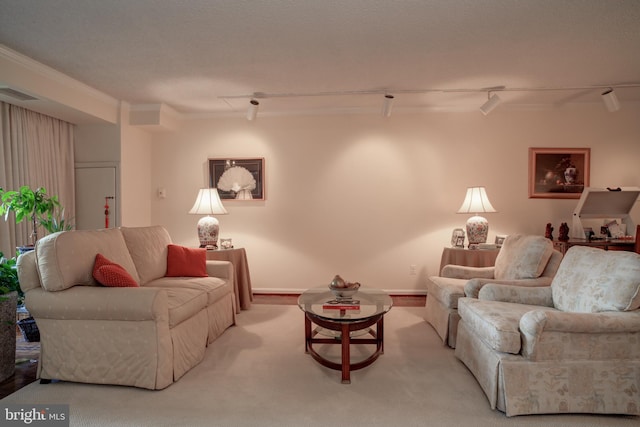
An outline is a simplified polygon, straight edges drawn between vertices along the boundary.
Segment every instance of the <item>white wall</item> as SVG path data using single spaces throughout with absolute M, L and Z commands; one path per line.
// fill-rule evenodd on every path
M 76 126 L 74 149 L 76 176 L 76 228 L 89 228 L 104 224 L 104 196 L 113 195 L 117 198 L 111 204 L 111 220 L 110 227 L 121 225 L 120 193 L 119 186 L 120 178 L 121 148 L 121 131 L 120 126 L 113 124 L 85 124 Z
M 151 142 L 152 136 L 149 132 L 124 124 L 121 133 L 121 150 L 122 154 L 121 169 L 121 211 L 122 225 L 129 227 L 143 226 L 151 224 L 151 200 L 154 195 L 151 186 L 151 154 L 152 146 Z
M 76 165 L 83 166 L 113 166 L 117 168 L 119 186 L 115 194 L 116 200 L 110 202 L 112 217 L 117 222 L 111 225 L 136 226 L 148 225 L 152 222 L 151 215 L 151 201 L 152 197 L 151 182 L 151 151 L 152 134 L 139 128 L 127 125 L 129 110 L 128 105 L 123 103 L 121 113 L 123 125 L 100 124 L 78 125 L 75 134 L 75 153 Z M 80 199 L 75 202 L 78 207 L 86 202 Z M 95 210 L 95 204 L 90 208 Z
M 235 245 L 247 248 L 253 283 L 255 289 L 298 290 L 328 283 L 335 273 L 368 286 L 403 292 L 423 292 L 426 288 L 426 277 L 437 273 L 442 247 L 448 245 L 452 228 L 463 227 L 468 216 L 456 214 L 468 186 L 484 185 L 498 213 L 486 215 L 490 223 L 489 241 L 497 234 L 522 233 L 543 234 L 547 222 L 552 222 L 557 231 L 561 222 L 571 223 L 571 214 L 578 200 L 528 199 L 528 147 L 592 147 L 591 186 L 640 186 L 638 163 L 640 156 L 640 109 L 626 107 L 613 115 L 602 108 L 544 111 L 517 111 L 497 110 L 485 118 L 479 113 L 435 113 L 394 115 L 388 119 L 367 115 L 334 115 L 307 117 L 260 117 L 254 122 L 238 119 L 196 120 L 187 122 L 181 131 L 152 135 L 151 191 L 166 187 L 167 199 L 152 198 L 152 223 L 165 225 L 176 243 L 197 246 L 196 225 L 198 216 L 188 214 L 199 188 L 207 185 L 206 158 L 259 157 L 266 158 L 266 201 L 225 201 L 229 215 L 219 216 L 222 237 L 232 237 Z M 409 265 L 417 265 L 418 276 L 409 276 Z M 638 223 L 638 208 L 632 214 Z
M 77 125 L 74 135 L 75 140 L 74 153 L 76 163 L 107 162 L 119 162 L 121 153 L 120 144 L 120 130 L 117 125 L 109 124 L 84 124 L 82 125 Z

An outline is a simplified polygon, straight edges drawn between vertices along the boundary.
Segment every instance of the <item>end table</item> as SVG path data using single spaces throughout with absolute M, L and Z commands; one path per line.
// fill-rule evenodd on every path
M 234 272 L 234 291 L 236 299 L 236 311 L 247 310 L 251 307 L 251 303 L 253 299 L 250 276 L 246 252 L 244 248 L 233 248 L 231 249 L 225 249 L 207 250 L 206 253 L 207 260 L 217 260 L 228 261 L 233 264 Z
M 499 252 L 499 249 L 470 249 L 445 247 L 443 251 L 440 266 L 439 275 L 444 266 L 448 264 L 460 265 L 472 267 L 487 267 L 495 265 L 495 261 Z

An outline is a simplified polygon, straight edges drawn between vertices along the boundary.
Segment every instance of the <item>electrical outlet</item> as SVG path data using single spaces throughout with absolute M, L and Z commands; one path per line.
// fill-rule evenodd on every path
M 417 269 L 416 265 L 413 264 L 409 266 L 409 275 L 412 276 L 416 276 L 417 274 Z

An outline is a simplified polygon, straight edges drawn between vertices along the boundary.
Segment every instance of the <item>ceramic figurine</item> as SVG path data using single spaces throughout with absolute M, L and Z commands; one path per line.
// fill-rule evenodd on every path
M 565 241 L 565 242 L 569 240 L 569 228 L 566 222 L 562 222 L 560 227 L 559 230 L 559 238 L 558 236 L 559 241 Z
M 551 240 L 553 240 L 553 236 L 552 233 L 554 229 L 551 223 L 547 223 L 546 227 L 545 236 L 547 238 Z

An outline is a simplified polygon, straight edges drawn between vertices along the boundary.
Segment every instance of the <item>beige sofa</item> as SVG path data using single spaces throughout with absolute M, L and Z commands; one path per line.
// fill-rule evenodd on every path
M 491 407 L 505 412 L 507 416 L 526 414 L 563 413 L 640 414 L 640 255 L 630 252 L 608 251 L 576 245 L 568 250 L 550 287 L 529 288 L 514 286 L 487 284 L 479 291 L 479 299 L 465 297 L 459 300 L 460 320 L 455 354 L 473 373 L 487 396 Z
M 25 294 L 25 304 L 39 327 L 41 338 L 41 351 L 37 375 L 43 380 L 55 379 L 76 382 L 123 385 L 152 389 L 162 389 L 172 384 L 203 359 L 206 347 L 235 322 L 235 303 L 232 265 L 225 261 L 206 261 L 206 277 L 166 277 L 168 246 L 171 242 L 168 232 L 160 226 L 147 227 L 73 231 L 52 234 L 39 240 L 34 251 L 18 258 L 19 282 Z M 122 266 L 139 283 L 140 287 L 107 287 L 99 285 L 91 275 L 97 253 Z

